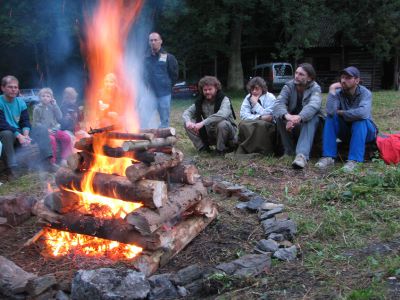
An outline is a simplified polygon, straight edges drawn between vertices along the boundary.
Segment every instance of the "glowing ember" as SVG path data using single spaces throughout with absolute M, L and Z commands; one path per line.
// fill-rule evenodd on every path
M 125 244 L 114 241 L 107 240 L 80 234 L 71 233 L 47 228 L 44 234 L 45 239 L 46 251 L 50 254 L 55 257 L 63 256 L 71 254 L 98 257 L 106 256 L 112 259 L 132 259 L 142 252 L 143 249 L 134 245 Z

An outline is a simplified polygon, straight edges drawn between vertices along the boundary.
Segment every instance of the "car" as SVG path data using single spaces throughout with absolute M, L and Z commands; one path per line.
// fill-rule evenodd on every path
M 196 84 L 189 84 L 185 82 L 187 81 L 183 81 L 175 84 L 172 89 L 172 97 L 175 98 L 190 98 L 197 97 L 198 93 L 198 89 Z
M 258 76 L 263 78 L 266 82 L 268 86 L 269 91 L 280 91 L 286 82 L 294 78 L 294 74 L 292 64 L 285 62 L 275 62 L 271 63 L 267 63 L 258 65 L 253 68 L 253 77 Z
M 19 94 L 19 98 L 20 98 L 25 101 L 25 102 L 28 106 L 37 104 L 38 102 L 39 104 L 39 98 L 38 94 L 40 90 L 41 89 L 20 89 Z

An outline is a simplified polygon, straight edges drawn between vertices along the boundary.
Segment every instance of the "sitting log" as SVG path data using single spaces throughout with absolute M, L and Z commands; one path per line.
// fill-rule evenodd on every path
M 117 198 L 125 201 L 136 202 L 141 202 L 144 206 L 152 208 L 158 208 L 163 206 L 167 199 L 167 186 L 165 182 L 152 180 L 143 180 L 132 183 L 126 177 L 101 173 L 95 173 L 93 177 L 92 186 L 95 193 L 112 198 Z M 56 183 L 60 188 L 69 189 L 75 189 L 82 192 L 82 182 L 85 175 L 84 173 L 73 172 L 73 171 L 67 168 L 60 168 L 56 174 Z
M 157 174 L 171 168 L 176 166 L 183 161 L 183 152 L 175 150 L 172 155 L 168 155 L 161 153 L 156 153 L 155 157 L 155 161 L 149 166 L 143 163 L 134 164 L 128 167 L 125 172 L 126 176 L 131 182 L 135 182 L 147 176 L 151 176 L 151 174 Z
M 176 141 L 177 141 L 176 137 L 172 136 L 168 136 L 170 137 L 162 138 L 154 138 L 153 140 L 149 141 L 127 141 L 123 142 L 122 147 L 124 151 L 146 150 L 152 148 L 161 148 L 175 145 Z
M 128 223 L 134 226 L 136 230 L 145 235 L 153 233 L 164 224 L 168 222 L 174 222 L 180 219 L 184 212 L 197 203 L 207 194 L 207 190 L 199 180 L 193 185 L 180 187 L 176 186 L 169 192 L 167 201 L 164 206 L 155 211 L 148 208 L 142 207 L 128 214 L 125 218 Z

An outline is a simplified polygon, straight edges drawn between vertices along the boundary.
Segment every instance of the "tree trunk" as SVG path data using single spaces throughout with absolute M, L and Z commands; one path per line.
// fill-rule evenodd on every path
M 227 85 L 228 89 L 243 90 L 243 71 L 241 59 L 241 48 L 242 28 L 243 22 L 240 15 L 233 18 L 231 26 L 230 45 L 230 49 L 231 51 L 229 61 L 228 77 L 228 81 Z
M 394 69 L 394 73 L 393 71 L 394 77 L 393 85 L 395 90 L 400 90 L 400 70 L 399 59 L 399 55 L 396 54 L 395 56 Z

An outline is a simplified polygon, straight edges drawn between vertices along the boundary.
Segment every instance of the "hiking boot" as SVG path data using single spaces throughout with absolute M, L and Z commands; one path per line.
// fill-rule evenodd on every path
M 307 161 L 306 157 L 302 154 L 300 153 L 296 155 L 295 159 L 292 163 L 292 167 L 296 169 L 302 169 L 307 165 Z
M 334 165 L 335 161 L 332 157 L 323 157 L 314 165 L 321 170 L 324 170 L 328 168 L 329 167 Z
M 358 166 L 360 164 L 356 161 L 350 160 L 348 160 L 342 168 L 342 169 L 345 173 L 349 173 L 353 172 Z

